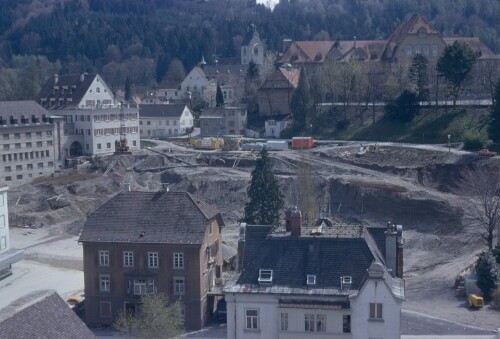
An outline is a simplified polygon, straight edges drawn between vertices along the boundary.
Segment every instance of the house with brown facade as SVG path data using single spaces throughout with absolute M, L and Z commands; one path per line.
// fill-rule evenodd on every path
M 214 296 L 220 276 L 222 264 L 221 243 L 221 228 L 224 224 L 220 213 L 212 206 L 187 192 L 172 192 L 165 190 L 158 192 L 122 192 L 112 198 L 88 217 L 78 241 L 83 245 L 86 321 L 89 326 L 111 325 L 120 313 L 126 312 L 135 313 L 140 308 L 140 296 L 158 291 L 164 292 L 172 302 L 180 300 L 185 319 L 185 329 L 194 330 L 202 328 L 211 315 L 215 303 Z
M 259 111 L 260 116 L 266 117 L 290 114 L 290 101 L 294 91 L 297 88 L 300 76 L 300 70 L 295 68 L 287 67 L 290 65 L 286 65 L 279 68 L 269 76 L 258 90 L 257 97 L 258 97 Z

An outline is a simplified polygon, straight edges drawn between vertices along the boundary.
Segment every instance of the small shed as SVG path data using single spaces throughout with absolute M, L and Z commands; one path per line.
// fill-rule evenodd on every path
M 313 147 L 314 147 L 314 141 L 313 137 L 293 137 L 292 140 L 292 148 L 295 149 L 309 149 Z
M 268 150 L 277 151 L 281 151 L 288 150 L 288 142 L 286 141 L 267 141 L 266 143 L 266 147 Z

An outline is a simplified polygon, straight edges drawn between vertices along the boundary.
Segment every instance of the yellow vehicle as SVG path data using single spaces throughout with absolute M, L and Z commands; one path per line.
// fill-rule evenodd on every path
M 470 307 L 475 308 L 481 308 L 484 306 L 484 302 L 483 297 L 480 296 L 476 294 L 469 294 L 468 297 L 468 302 Z

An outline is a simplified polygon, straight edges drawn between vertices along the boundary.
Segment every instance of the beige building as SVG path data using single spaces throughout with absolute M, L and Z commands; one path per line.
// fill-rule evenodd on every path
M 300 70 L 285 67 L 281 67 L 272 74 L 263 84 L 258 90 L 257 97 L 258 95 L 259 114 L 264 117 L 290 114 L 290 101 L 294 91 L 298 85 L 300 74 Z
M 63 167 L 64 163 L 62 148 L 65 143 L 64 128 L 64 120 L 58 116 L 53 116 L 45 109 L 33 101 L 6 101 L 0 103 L 0 147 L 1 151 L 0 166 L 0 184 L 6 184 L 14 186 L 30 182 L 36 177 L 49 175 Z
M 208 108 L 203 111 L 199 118 L 200 122 L 200 135 L 203 137 L 216 137 L 226 135 L 244 135 L 247 122 L 247 112 L 245 109 L 237 107 L 221 107 L 217 108 Z

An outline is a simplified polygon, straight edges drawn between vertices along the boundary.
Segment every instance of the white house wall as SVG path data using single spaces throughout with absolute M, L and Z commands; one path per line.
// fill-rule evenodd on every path
M 353 338 L 351 333 L 343 333 L 343 316 L 352 314 L 350 309 L 335 309 L 293 308 L 280 306 L 279 302 L 279 298 L 291 298 L 287 296 L 256 294 L 236 294 L 226 293 L 227 317 L 227 339 L 275 338 L 284 339 L 300 339 L 309 338 L 313 339 L 328 338 L 334 338 L 341 339 Z M 321 314 L 326 316 L 326 332 L 305 332 L 305 314 Z M 245 325 L 246 320 L 245 313 L 246 309 L 259 309 L 259 330 L 246 330 Z M 280 330 L 281 313 L 288 313 L 288 331 L 283 331 Z M 299 299 L 310 300 L 310 297 L 303 297 L 297 296 L 292 299 Z M 336 299 L 327 297 L 323 300 L 334 300 Z
M 114 96 L 109 88 L 98 74 L 94 80 L 87 90 L 87 91 L 80 102 L 77 106 L 80 109 L 107 108 L 115 107 Z M 88 75 L 82 75 L 85 76 L 90 76 Z
M 194 119 L 188 108 L 186 106 L 181 116 L 176 118 L 170 117 L 148 117 L 144 116 L 140 118 L 140 134 L 142 138 L 155 137 L 167 137 L 186 134 L 188 129 L 192 128 Z
M 369 279 L 360 291 L 357 297 L 351 300 L 352 316 L 351 321 L 353 325 L 352 330 L 352 339 L 370 339 L 374 338 L 387 339 L 400 339 L 401 310 L 402 302 L 397 300 L 393 295 L 383 280 L 375 280 Z M 370 303 L 383 303 L 382 315 L 383 319 L 379 320 L 370 320 Z
M 10 247 L 9 234 L 9 217 L 8 213 L 7 194 L 7 190 L 9 189 L 5 186 L 0 188 L 0 254 L 8 251 Z

